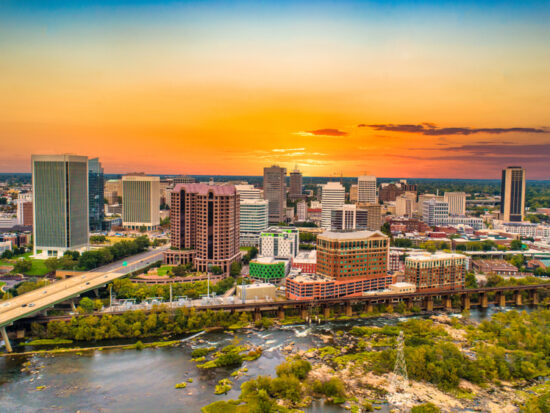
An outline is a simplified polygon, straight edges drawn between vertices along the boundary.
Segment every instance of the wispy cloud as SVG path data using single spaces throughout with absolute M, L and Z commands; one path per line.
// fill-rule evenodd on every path
M 309 131 L 304 131 L 294 132 L 293 134 L 300 136 L 308 137 L 315 136 L 323 136 L 336 137 L 347 136 L 349 132 L 342 131 L 338 129 L 332 128 L 323 128 L 325 129 L 320 129 Z
M 306 149 L 302 147 L 303 148 L 292 148 L 276 149 L 272 149 L 272 152 L 279 152 L 283 153 L 288 152 L 300 151 L 304 151 Z
M 469 135 L 481 133 L 492 134 L 500 134 L 513 132 L 524 133 L 548 133 L 549 131 L 544 129 L 527 127 L 497 128 L 481 128 L 459 127 L 448 127 L 440 128 L 432 123 L 424 123 L 420 124 L 373 124 L 369 125 L 365 124 L 359 124 L 358 127 L 366 127 L 381 131 L 389 131 L 421 134 L 431 136 L 456 135 Z

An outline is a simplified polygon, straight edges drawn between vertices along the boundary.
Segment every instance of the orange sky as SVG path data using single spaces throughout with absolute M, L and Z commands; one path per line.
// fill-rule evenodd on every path
M 344 7 L 311 13 L 308 8 L 248 11 L 200 8 L 144 6 L 130 9 L 64 10 L 51 13 L 43 10 L 0 17 L 0 172 L 30 171 L 30 153 L 69 152 L 100 157 L 107 172 L 145 171 L 149 173 L 232 174 L 261 175 L 263 167 L 276 162 L 291 169 L 296 163 L 305 175 L 368 174 L 397 177 L 499 177 L 499 169 L 513 163 L 526 166 L 529 179 L 550 178 L 550 166 L 545 158 L 550 152 L 550 56 L 548 42 L 550 30 L 527 13 L 512 19 L 496 18 L 480 9 L 473 18 L 466 10 L 432 10 L 428 7 L 410 15 L 404 10 L 351 10 Z M 403 127 L 357 125 L 417 125 L 435 123 L 405 133 Z

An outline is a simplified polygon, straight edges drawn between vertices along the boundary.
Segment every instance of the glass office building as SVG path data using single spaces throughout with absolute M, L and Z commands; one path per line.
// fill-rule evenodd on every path
M 89 230 L 88 175 L 88 160 L 86 156 L 64 155 L 32 155 L 33 215 L 33 239 L 35 255 L 59 256 L 68 250 L 76 250 L 84 248 L 88 245 Z
M 102 166 L 98 158 L 94 158 L 88 160 L 88 176 L 89 220 L 89 225 L 90 231 L 101 231 L 104 218 L 104 175 Z

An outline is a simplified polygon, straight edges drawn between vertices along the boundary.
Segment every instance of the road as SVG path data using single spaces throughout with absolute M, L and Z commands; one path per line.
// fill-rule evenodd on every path
M 54 305 L 93 289 L 103 286 L 108 283 L 127 274 L 161 259 L 163 253 L 169 246 L 165 246 L 147 251 L 112 263 L 77 276 L 53 283 L 0 303 L 0 328 L 9 325 L 18 319 L 30 316 Z M 122 265 L 126 260 L 127 266 Z

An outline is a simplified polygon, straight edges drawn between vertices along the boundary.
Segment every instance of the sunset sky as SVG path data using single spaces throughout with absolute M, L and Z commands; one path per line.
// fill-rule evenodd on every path
M 72 153 L 100 157 L 107 174 L 142 170 L 148 173 L 239 174 L 261 175 L 263 167 L 275 163 L 292 169 L 296 163 L 305 175 L 318 176 L 373 174 L 382 177 L 499 178 L 499 170 L 509 165 L 525 166 L 528 179 L 550 179 L 550 2 L 434 2 L 412 1 L 370 2 L 256 2 L 182 2 L 120 1 L 100 2 L 0 1 L 0 172 L 30 172 L 30 153 Z

